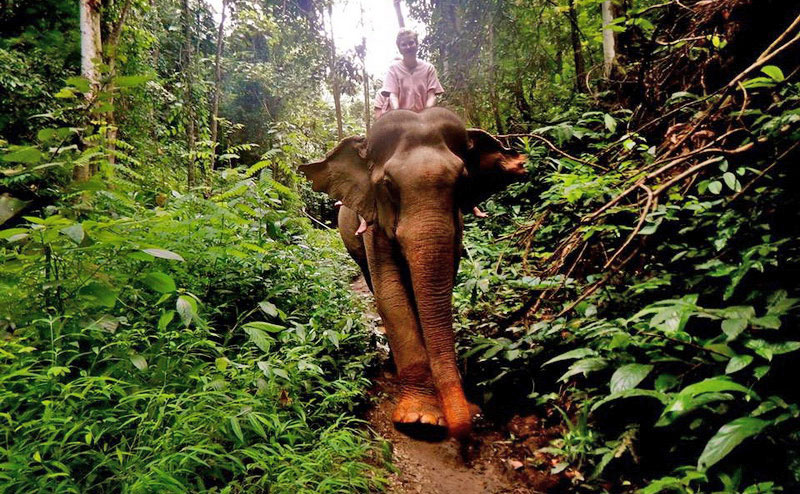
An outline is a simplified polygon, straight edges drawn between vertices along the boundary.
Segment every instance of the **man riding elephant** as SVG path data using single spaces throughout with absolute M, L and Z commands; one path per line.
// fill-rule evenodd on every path
M 421 430 L 446 428 L 453 437 L 463 437 L 470 432 L 472 413 L 463 391 L 455 355 L 452 315 L 452 290 L 461 253 L 462 213 L 525 174 L 525 156 L 506 148 L 492 136 L 481 130 L 467 129 L 458 117 L 446 109 L 434 107 L 417 112 L 400 109 L 389 111 L 374 124 L 368 138 L 358 136 L 346 138 L 322 160 L 301 166 L 301 170 L 312 182 L 314 190 L 324 192 L 343 203 L 339 213 L 339 228 L 346 248 L 362 270 L 375 298 L 395 360 L 400 393 L 392 418 L 396 426 Z M 360 216 L 367 225 L 363 235 L 355 236 Z

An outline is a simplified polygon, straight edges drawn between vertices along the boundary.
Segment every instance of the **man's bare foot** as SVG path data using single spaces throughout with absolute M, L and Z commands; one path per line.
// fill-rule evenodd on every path
M 358 228 L 355 233 L 356 236 L 359 236 L 365 232 L 367 228 L 367 223 L 363 217 L 359 216 L 360 223 Z
M 473 213 L 476 217 L 481 218 L 485 218 L 489 216 L 489 215 L 485 213 L 476 206 L 474 207 L 473 208 Z

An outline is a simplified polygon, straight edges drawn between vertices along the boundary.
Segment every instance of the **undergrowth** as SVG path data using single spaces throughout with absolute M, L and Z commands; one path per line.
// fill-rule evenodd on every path
M 456 291 L 460 349 L 471 394 L 484 403 L 484 410 L 502 423 L 513 413 L 540 415 L 563 432 L 547 447 L 531 450 L 519 443 L 527 468 L 541 468 L 541 454 L 559 459 L 545 468 L 554 474 L 565 472 L 575 492 L 708 493 L 746 493 L 795 492 L 800 486 L 798 393 L 792 377 L 797 375 L 800 340 L 795 330 L 800 310 L 797 276 L 800 266 L 797 172 L 792 166 L 800 136 L 800 85 L 784 74 L 797 74 L 795 66 L 780 67 L 761 63 L 739 77 L 741 84 L 700 96 L 685 90 L 669 96 L 651 124 L 633 121 L 633 111 L 584 105 L 584 113 L 515 141 L 530 157 L 530 179 L 484 205 L 491 218 L 470 221 L 465 235 L 466 253 Z
M 268 170 L 228 170 L 214 187 L 223 192 L 206 200 L 193 193 L 174 192 L 156 207 L 151 197 L 141 194 L 134 178 L 115 175 L 99 145 L 56 155 L 59 167 L 38 168 L 48 145 L 11 148 L 4 158 L 22 168 L 7 174 L 5 185 L 44 184 L 53 189 L 52 200 L 0 229 L 0 438 L 0 493 L 81 492 L 103 493 L 202 492 L 346 493 L 376 491 L 383 483 L 375 448 L 355 413 L 366 402 L 367 371 L 375 362 L 356 304 L 352 303 L 342 270 L 344 252 L 334 232 L 314 230 L 303 216 L 298 193 L 273 180 Z M 63 172 L 80 160 L 91 160 L 101 170 L 89 183 L 68 185 Z

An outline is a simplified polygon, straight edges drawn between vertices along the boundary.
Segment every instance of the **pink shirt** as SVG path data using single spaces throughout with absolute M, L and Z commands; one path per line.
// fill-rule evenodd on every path
M 419 112 L 424 109 L 429 90 L 437 95 L 445 92 L 438 79 L 435 67 L 431 64 L 421 60 L 417 60 L 417 64 L 412 71 L 407 68 L 401 60 L 391 65 L 386 76 L 382 92 L 388 97 L 389 92 L 397 94 L 400 108 Z

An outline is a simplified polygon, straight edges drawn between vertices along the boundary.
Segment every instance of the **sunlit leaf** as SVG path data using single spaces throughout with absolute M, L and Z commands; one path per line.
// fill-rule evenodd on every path
M 633 363 L 621 367 L 615 371 L 610 380 L 610 389 L 612 393 L 617 393 L 634 388 L 646 378 L 653 368 L 653 365 L 639 364 Z
M 154 271 L 146 274 L 142 279 L 142 283 L 153 290 L 162 293 L 168 293 L 176 290 L 176 286 L 174 280 L 168 275 L 159 271 Z
M 181 261 L 185 261 L 183 257 L 173 252 L 164 249 L 152 248 L 144 249 L 143 248 L 143 252 L 147 253 L 153 256 L 165 259 Z

